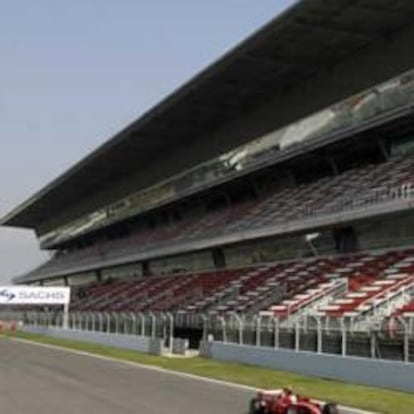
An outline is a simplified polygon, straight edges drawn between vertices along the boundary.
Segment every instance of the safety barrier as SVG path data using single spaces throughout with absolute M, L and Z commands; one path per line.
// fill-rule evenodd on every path
M 152 338 L 135 335 L 129 335 L 125 334 L 121 335 L 111 334 L 99 332 L 93 332 L 77 330 L 67 330 L 58 328 L 39 326 L 30 326 L 30 325 L 23 328 L 25 332 L 41 334 L 57 338 L 74 340 L 84 342 L 102 345 L 113 346 L 118 348 L 132 350 L 144 353 L 157 353 L 153 348 L 158 346 L 156 339 Z
M 200 348 L 204 356 L 217 360 L 254 365 L 277 370 L 293 372 L 300 374 L 332 379 L 346 382 L 407 392 L 414 393 L 414 364 L 398 362 L 351 357 L 344 357 L 306 352 L 297 352 L 290 350 L 268 348 L 224 343 L 220 342 L 208 342 Z
M 150 313 L 80 312 L 70 312 L 69 317 L 69 330 L 87 333 L 103 333 L 107 335 L 141 337 L 162 338 L 163 352 L 174 353 L 182 353 L 174 344 L 175 335 L 190 340 L 191 349 L 198 349 L 200 339 L 212 335 L 215 341 L 220 341 L 225 343 L 279 349 L 340 355 L 344 357 L 355 357 L 381 359 L 414 363 L 414 318 L 403 320 L 393 326 L 391 333 L 387 324 L 379 324 L 377 317 L 366 320 L 366 325 L 356 324 L 354 320 L 327 318 L 305 315 L 293 316 L 289 318 L 280 318 L 263 311 L 258 315 L 246 316 L 233 313 L 218 315 L 209 315 L 180 313 L 174 314 Z M 29 311 L 25 313 L 0 313 L 0 320 L 4 321 L 5 326 L 15 321 L 30 326 L 41 328 L 63 328 L 62 312 L 41 312 Z

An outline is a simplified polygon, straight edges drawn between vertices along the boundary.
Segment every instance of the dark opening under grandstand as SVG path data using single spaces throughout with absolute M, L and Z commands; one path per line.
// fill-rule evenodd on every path
M 199 333 L 205 319 L 232 316 L 276 318 L 287 328 L 301 316 L 368 332 L 374 324 L 389 333 L 389 325 L 414 330 L 414 58 L 414 5 L 412 1 L 372 0 L 304 0 L 296 4 L 202 72 L 2 219 L 1 225 L 34 229 L 42 247 L 54 253 L 52 258 L 38 268 L 15 279 L 17 284 L 71 285 L 74 289 L 71 311 L 92 312 L 174 314 L 176 328 Z M 392 358 L 407 358 L 407 353 L 389 351 Z M 211 329 L 220 337 L 220 329 L 212 322 Z

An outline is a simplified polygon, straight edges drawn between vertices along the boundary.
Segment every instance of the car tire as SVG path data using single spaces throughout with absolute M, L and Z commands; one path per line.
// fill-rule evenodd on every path
M 250 401 L 249 414 L 264 414 L 260 405 L 260 401 L 258 398 L 254 398 Z
M 325 414 L 339 414 L 338 407 L 337 409 L 337 404 L 333 403 L 327 403 L 323 408 L 322 413 Z

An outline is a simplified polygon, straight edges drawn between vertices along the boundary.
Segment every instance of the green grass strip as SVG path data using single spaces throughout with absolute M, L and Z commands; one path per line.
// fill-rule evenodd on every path
M 77 341 L 55 338 L 42 335 L 25 333 L 18 333 L 16 337 L 28 340 L 119 359 L 162 368 L 236 383 L 265 389 L 280 388 L 286 385 L 291 385 L 297 393 L 326 401 L 335 401 L 343 405 L 388 414 L 414 414 L 414 395 L 406 393 L 357 385 L 353 385 L 337 381 L 306 376 L 285 372 L 271 370 L 233 363 L 227 363 L 201 358 L 190 358 L 186 359 L 152 356 L 108 346 L 98 345 Z

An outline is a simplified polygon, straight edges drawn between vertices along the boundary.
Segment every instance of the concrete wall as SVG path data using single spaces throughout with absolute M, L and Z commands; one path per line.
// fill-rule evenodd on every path
M 146 353 L 151 353 L 151 338 L 132 335 L 122 335 L 83 331 L 77 330 L 65 330 L 57 328 L 26 326 L 23 330 L 27 332 L 42 334 L 58 338 L 67 339 L 102 345 L 113 346 L 119 348 L 131 350 Z
M 260 366 L 267 368 L 293 372 L 301 374 L 310 375 L 353 383 L 408 392 L 414 392 L 414 364 L 406 364 L 398 362 L 349 357 L 344 358 L 339 356 L 287 350 L 259 347 L 211 342 L 206 350 L 206 344 L 201 348 L 205 355 L 217 360 L 228 361 Z

